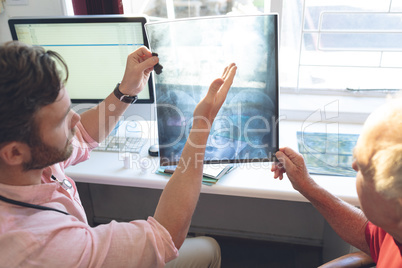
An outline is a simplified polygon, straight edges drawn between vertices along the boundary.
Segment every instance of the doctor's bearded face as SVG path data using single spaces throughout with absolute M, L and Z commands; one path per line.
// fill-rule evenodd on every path
M 46 167 L 63 161 L 69 158 L 73 151 L 73 147 L 72 140 L 75 134 L 75 128 L 81 117 L 71 109 L 71 101 L 64 87 L 63 86 L 55 102 L 41 108 L 34 117 L 35 125 L 33 126 L 32 135 L 27 143 L 30 147 L 30 158 L 28 162 L 23 163 L 24 170 L 41 169 Z
M 70 139 L 67 139 L 65 146 L 62 148 L 54 147 L 47 144 L 43 141 L 37 133 L 36 133 L 31 141 L 33 145 L 30 149 L 31 155 L 31 159 L 23 164 L 23 167 L 25 171 L 36 169 L 41 169 L 66 160 L 71 156 L 73 150 L 73 146 L 70 142 Z M 75 129 L 73 129 L 71 135 L 72 138 L 75 133 Z

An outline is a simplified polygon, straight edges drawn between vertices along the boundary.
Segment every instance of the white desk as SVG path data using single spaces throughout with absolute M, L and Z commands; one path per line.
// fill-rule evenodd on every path
M 245 164 L 241 164 L 234 170 L 220 179 L 217 184 L 211 186 L 203 185 L 201 189 L 202 194 L 203 193 L 271 199 L 308 202 L 303 196 L 293 189 L 288 179 L 285 177 L 282 181 L 273 179 L 269 163 L 249 163 Z M 152 167 L 142 174 L 141 169 L 124 169 L 122 161 L 117 153 L 97 152 L 92 152 L 91 159 L 74 167 L 70 167 L 65 171 L 70 177 L 79 182 L 124 186 L 137 187 L 155 189 L 163 189 L 170 177 L 154 173 L 158 165 L 158 158 L 145 157 L 147 161 Z M 354 205 L 359 205 L 355 184 L 355 178 L 331 176 L 313 175 L 313 177 L 317 183 L 335 195 Z
M 220 179 L 217 184 L 210 186 L 202 185 L 199 201 L 190 226 L 190 232 L 202 234 L 227 236 L 306 245 L 322 248 L 324 260 L 334 259 L 349 252 L 350 247 L 338 237 L 314 207 L 300 194 L 294 190 L 286 177 L 281 181 L 273 179 L 269 163 L 249 163 L 242 164 L 234 170 Z M 79 183 L 81 198 L 88 214 L 88 219 L 94 223 L 106 223 L 113 219 L 127 221 L 134 219 L 145 219 L 154 213 L 162 190 L 168 181 L 169 176 L 155 174 L 159 162 L 158 158 L 147 156 L 148 143 L 143 149 L 139 156 L 149 166 L 143 173 L 139 167 L 131 169 L 125 169 L 118 153 L 92 152 L 91 158 L 87 161 L 66 169 L 67 174 Z M 345 133 L 359 133 L 361 126 L 351 125 L 341 125 L 321 123 L 311 125 L 307 122 L 281 122 L 280 129 L 280 145 L 297 149 L 296 131 L 315 131 L 322 132 L 329 129 Z M 312 175 L 317 183 L 332 193 L 353 205 L 359 205 L 355 185 L 355 178 L 349 177 L 325 176 Z M 155 125 L 143 125 L 143 130 L 147 131 L 148 137 L 155 137 Z
M 66 169 L 66 174 L 78 182 L 146 188 L 155 189 L 163 189 L 168 181 L 169 176 L 154 174 L 160 160 L 156 157 L 151 157 L 147 155 L 148 145 L 145 145 L 140 155 L 134 155 L 134 158 L 139 158 L 146 162 L 148 168 L 145 172 L 141 172 L 141 169 L 134 164 L 133 169 L 124 169 L 123 164 L 123 160 L 119 159 L 119 153 L 101 152 L 92 152 L 89 160 L 72 167 Z M 269 163 L 248 163 L 243 164 L 219 180 L 217 184 L 210 186 L 202 185 L 201 193 L 268 199 L 283 200 L 303 202 L 308 202 L 303 196 L 293 189 L 289 181 L 286 177 L 281 181 L 273 179 Z M 312 175 L 317 183 L 332 193 L 353 205 L 359 206 L 355 184 L 355 178 L 347 177 Z M 281 146 L 289 146 L 293 148 L 297 148 L 295 131 L 299 130 L 316 131 L 323 127 L 328 128 L 326 124 L 318 124 L 312 125 L 305 122 L 291 122 L 283 121 L 280 127 L 280 140 Z M 352 125 L 338 125 L 336 129 L 344 133 L 358 133 L 360 130 L 360 126 Z M 152 136 L 155 132 L 152 125 L 152 131 L 146 134 Z

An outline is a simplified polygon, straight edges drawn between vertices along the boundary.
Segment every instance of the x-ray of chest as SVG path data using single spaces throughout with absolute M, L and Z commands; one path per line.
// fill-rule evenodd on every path
M 209 137 L 204 160 L 205 163 L 229 163 L 259 161 L 272 161 L 278 148 L 278 38 L 276 14 L 212 17 L 149 23 L 145 25 L 152 52 L 158 53 L 163 70 L 161 74 L 155 76 L 155 89 L 160 153 L 160 164 L 164 166 L 177 164 L 191 128 L 193 112 L 198 102 L 205 96 L 211 82 L 216 78 L 220 77 L 225 66 L 234 61 L 238 67 L 234 82 L 222 107 L 215 120 Z

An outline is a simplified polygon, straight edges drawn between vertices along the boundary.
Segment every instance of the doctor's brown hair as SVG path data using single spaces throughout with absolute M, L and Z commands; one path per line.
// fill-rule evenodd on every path
M 56 101 L 56 99 L 63 84 L 67 81 L 68 75 L 68 69 L 66 64 L 62 58 L 58 53 L 51 51 L 45 51 L 44 47 L 36 46 L 30 46 L 17 41 L 11 41 L 0 46 L 0 148 L 9 142 L 14 141 L 24 142 L 30 145 L 32 135 L 37 135 L 37 127 L 34 120 L 36 113 L 39 109 Z M 62 81 L 62 73 L 66 75 Z M 62 69 L 58 70 L 59 65 Z

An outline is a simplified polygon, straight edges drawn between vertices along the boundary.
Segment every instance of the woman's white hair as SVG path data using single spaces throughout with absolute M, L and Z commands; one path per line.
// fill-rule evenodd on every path
M 387 107 L 384 110 L 380 109 L 380 115 L 382 115 L 384 119 L 383 123 L 384 129 L 384 133 L 374 141 L 376 149 L 371 159 L 370 168 L 376 190 L 386 198 L 402 198 L 402 100 L 401 96 L 399 96 L 390 100 L 383 106 Z
M 375 153 L 371 161 L 373 168 L 373 179 L 375 186 L 376 190 L 386 198 L 402 198 L 402 144 L 395 144 L 388 147 L 380 150 Z

